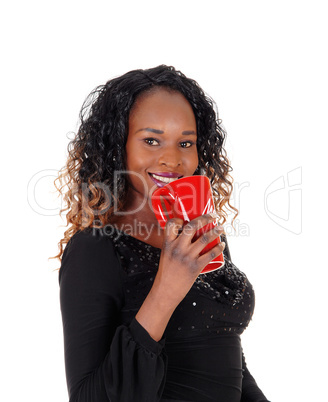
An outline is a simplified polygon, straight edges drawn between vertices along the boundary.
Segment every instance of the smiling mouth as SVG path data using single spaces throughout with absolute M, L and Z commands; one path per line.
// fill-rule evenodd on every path
M 157 185 L 158 183 L 156 182 L 159 182 L 164 185 L 168 184 L 184 176 L 172 177 L 167 177 L 161 176 L 151 173 L 149 173 L 150 176 Z

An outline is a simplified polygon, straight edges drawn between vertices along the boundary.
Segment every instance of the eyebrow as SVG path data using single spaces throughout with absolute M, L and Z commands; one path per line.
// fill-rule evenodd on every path
M 157 134 L 164 134 L 164 131 L 152 128 L 146 127 L 148 128 L 143 128 L 136 131 L 136 133 L 141 132 L 139 131 L 144 131 L 151 132 Z M 182 132 L 182 135 L 196 135 L 195 131 L 193 130 L 186 130 Z

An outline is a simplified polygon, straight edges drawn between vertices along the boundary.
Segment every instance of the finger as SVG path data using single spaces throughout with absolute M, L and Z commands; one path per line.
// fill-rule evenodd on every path
M 175 218 L 168 220 L 165 227 L 165 236 L 166 240 L 171 241 L 175 240 L 178 237 L 182 230 L 184 221 L 182 219 L 178 218 Z
M 213 213 L 214 214 L 210 214 L 202 215 L 194 219 L 186 224 L 185 225 L 181 234 L 181 241 L 186 244 L 184 245 L 190 244 L 196 232 L 207 224 L 216 222 L 217 218 L 217 215 Z
M 224 228 L 221 226 L 215 226 L 215 227 L 209 230 L 202 235 L 195 241 L 193 242 L 192 247 L 193 253 L 199 254 L 205 247 L 216 239 L 224 232 Z
M 223 242 L 221 243 L 220 243 L 214 247 L 198 258 L 198 263 L 201 268 L 202 266 L 202 269 L 214 259 L 220 255 L 223 251 L 225 247 L 225 243 Z

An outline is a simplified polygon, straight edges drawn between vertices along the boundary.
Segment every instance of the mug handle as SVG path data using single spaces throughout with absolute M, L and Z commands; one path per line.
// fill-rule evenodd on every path
M 169 218 L 170 219 L 174 218 L 173 211 L 172 213 L 172 208 L 174 205 L 175 199 L 166 187 L 163 187 L 156 190 L 155 191 L 152 196 L 152 204 L 155 215 L 160 224 L 162 228 L 165 228 L 166 223 L 168 219 L 162 207 L 161 201 L 160 197 L 162 196 Z

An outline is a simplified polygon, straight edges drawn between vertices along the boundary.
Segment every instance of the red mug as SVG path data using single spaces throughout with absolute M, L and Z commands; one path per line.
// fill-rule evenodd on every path
M 181 219 L 186 223 L 202 215 L 215 212 L 213 197 L 209 179 L 206 176 L 196 175 L 178 179 L 160 188 L 156 189 L 152 195 L 152 204 L 155 215 L 162 228 L 164 228 L 168 219 L 177 218 Z M 213 271 L 223 267 L 224 263 L 223 252 L 219 256 L 214 259 L 202 270 L 201 274 Z M 197 239 L 203 234 L 218 224 L 217 220 L 214 222 L 206 225 L 197 231 L 192 241 Z M 210 243 L 201 251 L 200 256 L 222 241 L 219 235 L 215 240 Z

